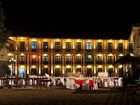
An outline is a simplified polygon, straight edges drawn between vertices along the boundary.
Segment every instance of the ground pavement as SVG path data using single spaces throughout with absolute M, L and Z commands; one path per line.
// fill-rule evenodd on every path
M 6 89 L 0 89 L 0 105 L 140 105 L 140 104 L 139 98 L 140 100 L 140 95 L 139 93 L 132 95 L 134 94 L 125 94 L 118 91 L 113 91 L 109 89 L 102 89 L 95 91 L 78 91 L 65 89 L 64 87 L 54 87 L 50 88 L 41 88 L 41 91 L 40 88 L 24 88 Z

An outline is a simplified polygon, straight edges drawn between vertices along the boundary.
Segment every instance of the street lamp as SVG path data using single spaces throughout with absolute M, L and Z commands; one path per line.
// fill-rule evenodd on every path
M 15 73 L 14 69 L 14 65 L 16 61 L 14 58 L 11 58 L 9 61 L 11 64 L 12 69 L 10 70 L 12 71 L 11 74 L 12 76 L 13 74 L 14 73 Z

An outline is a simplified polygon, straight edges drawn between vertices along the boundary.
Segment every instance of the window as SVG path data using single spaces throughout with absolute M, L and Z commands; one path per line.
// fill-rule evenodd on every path
M 48 64 L 48 59 L 49 61 L 48 57 L 49 56 L 43 56 L 43 64 Z
M 86 48 L 87 50 L 91 50 L 92 49 L 91 42 L 86 42 Z
M 71 64 L 72 60 L 72 57 L 70 56 L 66 56 L 66 64 Z
M 98 72 L 103 72 L 103 69 L 102 68 L 98 68 Z
M 102 42 L 98 42 L 97 44 L 97 48 L 98 52 L 102 52 Z
M 123 43 L 118 43 L 118 51 L 121 52 L 123 51 Z
M 76 68 L 76 72 L 81 72 L 81 68 Z
M 133 43 L 128 43 L 128 50 L 129 52 L 133 52 Z
M 112 64 L 113 62 L 113 56 L 108 56 L 108 64 Z
M 76 56 L 76 64 L 81 64 L 82 62 L 82 57 L 80 56 Z
M 97 64 L 102 64 L 102 56 L 97 56 Z
M 90 54 L 86 54 L 86 61 L 92 61 L 92 55 Z
M 19 59 L 21 61 L 25 61 L 25 56 L 20 56 Z
M 25 49 L 25 42 L 19 42 L 19 51 L 24 51 Z
M 31 63 L 34 64 L 38 63 L 37 62 L 37 60 L 36 56 L 33 55 L 31 59 Z
M 41 75 L 44 75 L 45 73 L 48 74 L 49 72 L 48 73 L 48 68 L 43 68 L 41 71 Z
M 55 64 L 60 64 L 61 62 L 61 56 L 55 56 Z
M 55 42 L 55 50 L 56 52 L 60 51 L 61 47 L 60 42 Z
M 110 78 L 113 74 L 113 68 L 108 68 L 108 75 Z
M 71 68 L 66 68 L 66 72 L 71 72 Z
M 32 51 L 36 51 L 37 49 L 37 42 L 33 42 L 32 41 L 31 46 Z
M 43 61 L 48 61 L 48 56 L 43 56 Z
M 71 49 L 71 42 L 66 42 L 66 51 L 70 51 Z
M 107 49 L 108 47 L 107 51 L 108 49 L 108 52 L 112 52 L 113 47 L 113 43 L 108 43 Z
M 31 75 L 37 75 L 37 69 L 36 68 L 32 68 L 31 71 Z
M 19 63 L 21 64 L 25 64 L 26 58 L 25 60 L 25 56 L 20 56 L 19 59 Z
M 9 51 L 15 51 L 15 47 L 13 43 L 11 43 L 9 47 Z
M 48 42 L 43 42 L 43 51 L 48 51 Z
M 55 68 L 55 75 L 56 77 L 60 76 L 60 68 Z
M 91 54 L 86 54 L 86 64 L 92 64 L 92 62 L 93 58 Z
M 76 51 L 81 51 L 81 42 L 76 42 Z

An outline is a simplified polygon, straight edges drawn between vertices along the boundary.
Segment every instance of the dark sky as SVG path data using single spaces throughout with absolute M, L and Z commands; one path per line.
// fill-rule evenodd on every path
M 96 2 L 63 2 L 63 3 L 59 1 L 46 2 L 44 2 L 48 0 L 33 0 L 35 1 L 27 0 L 3 0 L 2 5 L 4 9 L 4 13 L 6 18 L 5 25 L 6 26 L 8 30 L 12 31 L 14 33 L 28 33 L 37 34 L 40 36 L 45 36 L 46 33 L 52 34 L 52 37 L 57 37 L 58 34 L 61 38 L 61 36 L 70 37 L 69 35 L 73 34 L 73 38 L 76 34 L 78 38 L 79 37 L 87 37 L 100 38 L 98 37 L 105 38 L 123 38 L 127 39 L 129 36 L 131 31 L 132 25 L 133 25 L 140 22 L 140 16 L 139 7 L 134 4 L 138 4 L 136 2 L 133 4 L 128 4 L 128 2 L 123 3 L 121 2 L 111 2 L 109 3 L 105 2 L 105 3 L 100 1 L 95 3 Z

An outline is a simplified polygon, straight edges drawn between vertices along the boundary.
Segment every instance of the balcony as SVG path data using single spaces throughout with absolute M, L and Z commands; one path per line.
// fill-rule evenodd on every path
M 48 61 L 44 61 L 42 62 L 44 65 L 48 65 L 50 63 Z
M 85 63 L 86 65 L 90 65 L 93 64 L 93 61 L 86 61 Z
M 54 64 L 59 65 L 63 63 L 60 61 L 54 61 Z
M 37 61 L 31 61 L 30 64 L 35 65 L 39 64 L 38 63 Z
M 32 52 L 37 52 L 39 50 L 35 49 L 31 49 Z
M 9 48 L 9 52 L 14 52 L 15 50 L 15 48 Z
M 65 64 L 67 65 L 71 65 L 73 63 L 70 61 L 66 61 Z
M 62 50 L 60 49 L 54 49 L 55 52 L 60 52 Z
M 71 49 L 66 49 L 65 51 L 67 52 L 71 52 Z
M 26 61 L 19 61 L 18 64 L 22 65 L 26 64 Z
M 77 65 L 81 65 L 82 63 L 82 61 L 77 61 L 75 62 Z
M 107 64 L 113 64 L 113 60 L 109 60 L 108 59 Z
M 20 48 L 19 51 L 21 52 L 25 52 L 27 50 L 24 48 Z
M 50 50 L 46 49 L 41 50 L 44 52 L 48 52 Z
M 96 64 L 102 64 L 104 62 L 102 61 L 96 61 Z

